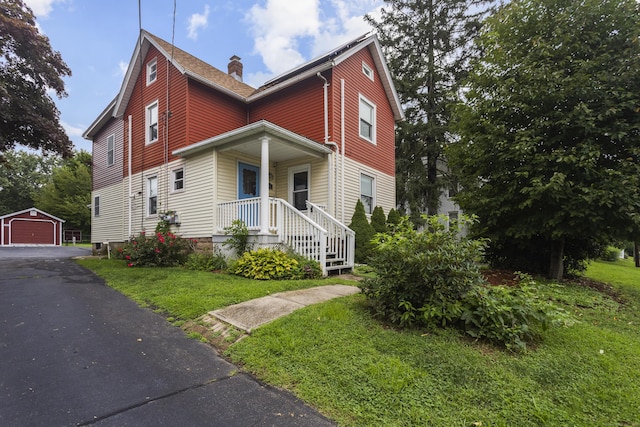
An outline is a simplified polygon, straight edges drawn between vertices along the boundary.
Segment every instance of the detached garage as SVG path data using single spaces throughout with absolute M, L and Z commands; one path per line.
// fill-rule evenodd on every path
M 5 215 L 0 217 L 0 246 L 39 245 L 58 246 L 62 244 L 62 226 L 65 221 L 40 210 L 36 208 L 31 208 L 25 210 Z

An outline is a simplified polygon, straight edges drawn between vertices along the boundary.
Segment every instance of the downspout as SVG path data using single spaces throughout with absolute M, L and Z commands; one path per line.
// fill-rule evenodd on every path
M 133 196 L 132 191 L 132 134 L 132 117 L 130 114 L 128 117 L 128 188 L 129 195 L 128 208 L 128 235 L 127 239 L 130 239 L 132 235 L 132 201 Z
M 328 120 L 328 93 L 329 81 L 319 72 L 317 72 L 316 76 L 323 80 L 324 106 L 324 144 L 338 148 L 335 143 L 329 141 Z M 334 182 L 335 178 L 334 163 L 333 157 L 335 153 L 334 151 L 329 157 L 329 163 L 328 168 L 329 174 L 328 185 L 329 183 L 328 194 L 328 211 L 335 215 L 333 211 L 334 199 Z
M 344 189 L 345 181 L 344 177 L 345 155 L 345 115 L 344 111 L 345 95 L 344 96 L 345 88 L 345 80 L 341 78 L 341 170 L 340 174 L 341 194 L 341 221 L 343 224 L 345 220 L 344 216 L 345 214 L 344 210 L 345 204 L 345 187 Z

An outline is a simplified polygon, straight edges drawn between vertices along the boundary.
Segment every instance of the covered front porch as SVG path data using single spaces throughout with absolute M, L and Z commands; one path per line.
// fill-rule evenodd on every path
M 327 146 L 299 135 L 263 120 L 175 151 L 173 154 L 186 158 L 205 152 L 213 152 L 216 178 L 212 189 L 216 203 L 214 215 L 214 243 L 227 239 L 224 230 L 236 220 L 242 220 L 250 231 L 252 242 L 262 246 L 285 246 L 306 257 L 319 262 L 325 274 L 332 270 L 347 270 L 353 267 L 355 238 L 353 232 L 335 218 L 334 206 L 335 194 L 334 152 Z

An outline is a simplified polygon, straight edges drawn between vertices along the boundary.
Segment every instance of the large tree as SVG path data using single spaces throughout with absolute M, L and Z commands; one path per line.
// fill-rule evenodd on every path
M 476 64 L 469 78 L 465 104 L 460 110 L 460 140 L 450 148 L 449 156 L 465 187 L 457 199 L 464 210 L 480 216 L 480 229 L 494 244 L 521 251 L 526 255 L 548 254 L 549 277 L 562 279 L 566 250 L 583 250 L 591 244 L 637 230 L 640 213 L 640 8 L 637 0 L 513 0 L 485 23 L 478 44 L 484 55 Z
M 465 76 L 469 59 L 474 53 L 472 40 L 477 33 L 483 18 L 489 11 L 490 0 L 386 0 L 379 20 L 367 15 L 367 20 L 375 27 L 386 55 L 407 120 L 399 124 L 396 134 L 396 167 L 397 201 L 400 209 L 411 212 L 413 219 L 419 220 L 421 213 L 436 214 L 439 206 L 439 198 L 443 187 L 451 184 L 442 178 L 447 173 L 442 155 L 443 147 L 449 140 L 452 105 L 456 102 L 461 78 Z
M 68 156 L 72 155 L 72 143 L 59 122 L 59 111 L 47 91 L 52 90 L 59 97 L 66 96 L 63 78 L 72 74 L 63 60 L 59 52 L 53 51 L 47 37 L 39 33 L 32 11 L 20 0 L 2 0 L 0 6 L 0 161 L 3 152 L 13 149 L 17 144 L 45 152 L 53 152 Z
M 85 233 L 90 233 L 91 212 L 89 208 L 91 201 L 91 155 L 84 151 L 80 151 L 71 158 L 66 160 L 63 165 L 53 170 L 48 182 L 34 194 L 35 206 L 40 209 L 65 220 L 65 229 L 78 229 Z
M 53 169 L 60 166 L 60 158 L 55 156 L 44 156 L 33 153 L 12 150 L 5 153 L 4 164 L 0 164 L 0 215 L 35 207 L 34 195 L 50 179 Z

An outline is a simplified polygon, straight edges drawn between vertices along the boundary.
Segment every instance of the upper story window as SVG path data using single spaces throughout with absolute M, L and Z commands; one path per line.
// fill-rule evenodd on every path
M 148 63 L 147 66 L 147 73 L 146 75 L 147 79 L 146 83 L 148 85 L 154 82 L 157 78 L 157 59 L 154 59 Z
M 361 182 L 360 186 L 361 198 L 364 208 L 366 214 L 372 214 L 375 204 L 374 196 L 375 182 L 374 178 L 365 174 L 361 174 Z
M 185 186 L 185 184 L 184 179 L 185 181 L 184 172 L 184 168 L 177 168 L 179 169 L 174 169 L 172 172 L 172 190 L 175 192 L 184 190 Z
M 374 79 L 374 73 L 372 68 L 370 67 L 363 61 L 362 64 L 362 70 L 363 74 L 373 81 Z
M 359 107 L 359 135 L 368 141 L 375 144 L 376 124 L 376 106 L 372 103 L 362 96 L 360 96 Z
M 157 215 L 157 205 L 158 187 L 158 183 L 157 176 L 147 178 L 147 215 Z
M 114 164 L 115 156 L 115 135 L 109 135 L 107 139 L 107 166 L 111 166 Z
M 146 144 L 154 142 L 158 139 L 158 103 L 156 100 L 155 102 L 146 107 Z

